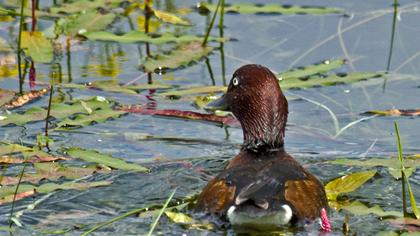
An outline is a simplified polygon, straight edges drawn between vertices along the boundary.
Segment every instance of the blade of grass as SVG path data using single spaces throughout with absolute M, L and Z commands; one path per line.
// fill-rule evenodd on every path
M 154 230 L 158 223 L 160 218 L 167 207 L 169 203 L 173 197 L 176 191 L 176 188 L 169 197 L 162 208 L 152 225 L 147 235 L 147 236 L 151 236 Z
M 207 44 L 208 38 L 212 28 L 217 15 L 218 10 L 221 4 L 222 0 L 219 0 L 212 18 L 209 25 L 204 39 L 202 43 L 202 47 L 205 47 Z
M 405 175 L 404 171 L 405 167 L 404 166 L 404 162 L 402 154 L 402 147 L 399 132 L 398 125 L 396 121 L 394 121 L 394 125 L 397 137 L 397 138 L 398 158 L 400 163 L 401 174 L 402 178 L 401 177 L 402 187 L 402 192 L 403 210 L 403 215 L 406 216 L 408 215 L 407 210 L 406 202 L 405 185 Z
M 387 64 L 386 71 L 389 72 L 391 66 L 391 62 L 392 58 L 394 41 L 395 35 L 396 26 L 398 10 L 398 4 L 399 6 L 398 0 L 394 0 L 393 7 L 393 17 L 391 35 L 390 46 L 389 48 Z M 383 85 L 382 88 L 384 92 L 385 90 L 388 77 L 386 77 L 385 76 Z
M 145 206 L 128 212 L 120 216 L 114 218 L 110 220 L 103 223 L 97 225 L 93 227 L 87 231 L 86 231 L 80 236 L 86 236 L 102 227 L 106 226 L 120 220 L 132 215 L 139 213 L 146 210 Z
M 347 129 L 363 121 L 371 119 L 376 117 L 379 115 L 371 115 L 373 116 L 365 117 L 364 117 L 349 123 L 338 131 L 334 137 L 335 138 L 336 138 L 340 135 Z
M 143 207 L 128 212 L 120 216 L 114 218 L 110 220 L 97 225 L 88 230 L 84 232 L 81 236 L 86 236 L 99 229 L 103 227 L 130 216 L 147 210 L 147 207 Z M 169 197 L 165 203 L 161 211 L 155 220 L 154 224 L 152 226 L 148 235 L 152 235 L 151 234 L 156 226 L 157 224 L 157 222 L 164 211 L 167 207 L 169 203 L 172 199 L 176 191 L 176 188 Z
M 325 105 L 323 104 L 308 98 L 302 96 L 297 94 L 291 93 L 289 92 L 290 94 L 306 101 L 314 104 L 318 106 L 319 106 L 327 111 L 330 115 L 332 119 L 334 124 L 335 132 L 336 134 L 340 133 L 340 129 L 339 122 L 334 112 L 329 108 Z
M 400 162 L 402 186 L 403 209 L 403 213 L 405 217 L 409 215 L 407 209 L 406 201 L 405 188 L 405 184 L 407 184 L 411 204 L 413 213 L 414 213 L 414 215 L 418 220 L 420 217 L 420 215 L 413 192 L 412 191 L 411 186 L 407 177 L 405 173 L 405 167 L 404 163 L 402 146 L 399 132 L 398 125 L 396 121 L 394 121 L 394 125 L 397 137 L 398 151 L 398 157 Z

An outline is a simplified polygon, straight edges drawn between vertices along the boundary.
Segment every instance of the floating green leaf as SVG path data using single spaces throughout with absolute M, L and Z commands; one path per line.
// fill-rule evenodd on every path
M 95 32 L 87 32 L 80 34 L 85 37 L 86 37 L 90 40 L 109 41 L 117 42 L 122 43 L 150 43 L 158 45 L 168 43 L 188 43 L 194 41 L 202 41 L 203 37 L 196 36 L 192 35 L 182 35 L 178 36 L 171 33 L 165 33 L 161 35 L 154 34 L 152 35 L 144 33 L 146 32 L 136 31 L 130 31 L 122 35 L 117 35 L 110 32 L 104 31 L 97 31 Z M 223 41 L 222 38 L 213 37 L 209 37 L 209 41 Z
M 145 72 L 153 72 L 157 69 L 161 70 L 170 69 L 175 69 L 182 66 L 186 66 L 192 62 L 196 62 L 202 58 L 208 55 L 214 48 L 207 46 L 203 47 L 200 42 L 192 42 L 187 44 L 183 44 L 168 54 L 164 55 L 158 55 L 151 59 L 146 59 L 143 65 Z
M 46 38 L 42 32 L 38 32 L 38 31 L 33 32 L 23 31 L 22 34 L 22 38 L 21 47 L 24 51 L 26 55 L 27 56 L 31 57 L 33 61 L 40 63 L 48 63 L 52 61 L 53 57 L 53 47 L 51 42 Z
M 189 26 L 192 24 L 187 20 L 183 19 L 180 17 L 170 13 L 162 11 L 157 10 L 153 10 L 154 15 L 159 19 L 162 21 L 167 23 L 179 25 Z
M 297 68 L 292 69 L 285 72 L 280 73 L 276 76 L 281 80 L 285 80 L 302 78 L 306 78 L 312 75 L 320 74 L 324 74 L 325 73 L 333 70 L 339 68 L 347 62 L 343 59 L 338 59 L 336 60 L 326 60 L 321 63 L 316 64 Z
M 97 187 L 110 185 L 112 183 L 109 181 L 100 181 L 96 182 L 85 182 L 81 183 L 71 182 L 67 182 L 60 184 L 52 183 L 48 183 L 38 186 L 27 184 L 20 184 L 18 191 L 18 194 L 25 194 L 20 198 L 32 196 L 37 193 L 47 193 L 52 192 L 56 190 L 66 190 L 71 189 L 84 190 L 93 187 Z M 13 201 L 13 197 L 17 186 L 10 186 L 3 186 L 0 190 L 0 204 L 8 203 Z
M 124 170 L 130 170 L 142 172 L 148 171 L 148 169 L 144 167 L 137 164 L 132 163 L 128 163 L 121 159 L 113 157 L 109 155 L 102 154 L 94 150 L 86 150 L 74 147 L 67 150 L 68 155 L 72 156 L 72 157 L 81 159 L 88 162 L 92 162 L 102 164 L 108 166 L 112 168 Z
M 163 96 L 181 96 L 190 95 L 207 93 L 226 92 L 227 88 L 224 86 L 202 86 L 198 87 L 195 87 L 183 89 L 167 91 L 165 92 L 158 93 L 158 95 Z
M 308 78 L 300 78 L 284 79 L 280 81 L 280 85 L 282 89 L 299 88 L 307 88 L 317 86 L 329 86 L 342 83 L 352 83 L 373 78 L 378 78 L 382 76 L 382 73 L 368 72 L 350 72 L 352 73 L 344 74 L 318 75 L 311 76 Z
M 366 171 L 362 172 L 358 172 L 343 176 L 333 180 L 326 184 L 325 188 L 327 195 L 327 199 L 335 201 L 339 194 L 352 192 L 354 191 L 370 179 L 376 174 L 376 171 Z
M 118 7 L 120 3 L 124 1 L 125 0 L 97 0 L 93 1 L 89 0 L 80 0 L 76 1 L 71 1 L 73 2 L 63 4 L 59 6 L 53 6 L 48 10 L 52 13 L 71 13 L 69 14 L 82 12 L 87 10 L 91 10 L 99 8 L 111 8 Z
M 155 84 L 143 84 L 123 85 L 119 84 L 117 80 L 102 80 L 100 81 L 94 81 L 89 84 L 90 85 L 74 84 L 64 84 L 61 86 L 67 88 L 86 89 L 91 88 L 103 90 L 104 91 L 122 93 L 133 94 L 137 94 L 137 91 L 141 90 L 154 89 L 165 89 L 173 87 L 171 85 L 161 84 L 153 83 Z
M 343 10 L 336 8 L 321 7 L 299 6 L 284 5 L 274 4 L 258 5 L 250 3 L 235 3 L 231 5 L 225 5 L 225 12 L 229 13 L 252 14 L 282 14 L 286 15 L 297 14 L 311 14 L 316 15 L 341 13 Z M 214 12 L 216 8 L 216 4 L 200 3 L 199 8 L 203 9 L 207 9 Z
M 27 151 L 29 151 L 34 150 L 31 148 L 16 144 L 4 144 L 0 146 L 0 156 L 12 154 L 19 153 Z
M 52 104 L 50 116 L 60 119 L 68 117 L 72 115 L 80 113 L 89 115 L 88 109 L 87 111 L 86 108 L 86 104 L 91 110 L 103 109 L 111 107 L 115 104 L 106 100 L 102 100 L 96 97 L 91 99 L 85 100 L 76 100 L 69 104 L 58 103 L 56 104 Z M 25 125 L 26 123 L 43 120 L 46 118 L 47 110 L 43 108 L 37 107 L 33 107 L 22 113 L 24 114 L 14 113 L 6 114 L 2 120 L 0 120 L 0 125 L 6 125 L 10 124 L 21 125 Z M 85 106 L 81 104 L 84 102 Z
M 104 109 L 95 110 L 88 114 L 79 114 L 77 115 L 73 118 L 67 118 L 57 124 L 57 129 L 65 129 L 79 127 L 87 126 L 93 123 L 94 122 L 98 123 L 102 123 L 112 118 L 117 118 L 126 113 L 127 112 L 121 111 L 117 111 L 110 108 L 102 108 Z
M 384 211 L 380 206 L 376 205 L 369 207 L 359 201 L 355 201 L 350 204 L 351 205 L 342 206 L 344 207 L 340 208 L 348 211 L 355 215 L 365 215 L 372 214 L 376 215 L 380 217 L 400 217 L 404 216 L 400 213 L 402 212 L 392 211 Z
M 107 26 L 113 22 L 116 16 L 114 13 L 101 14 L 97 10 L 93 10 L 83 11 L 79 13 L 61 19 L 54 25 L 50 28 L 46 30 L 49 37 L 51 37 L 57 34 L 74 35 L 86 33 L 86 32 L 97 31 L 105 29 Z
M 75 179 L 88 176 L 98 172 L 101 173 L 105 173 L 109 171 L 105 169 L 99 169 L 94 166 L 90 167 L 80 167 L 64 166 L 58 163 L 48 162 L 50 163 L 35 163 L 34 166 L 37 173 L 25 173 L 22 177 L 21 182 L 27 182 L 35 184 L 44 179 L 47 179 L 51 181 L 55 181 L 62 177 L 70 179 Z M 8 176 L 4 176 L 1 180 L 1 185 L 14 185 L 19 183 L 20 176 L 12 177 Z
M 328 163 L 342 165 L 354 166 L 369 167 L 375 167 L 379 166 L 388 167 L 389 172 L 394 178 L 399 179 L 401 178 L 400 163 L 398 159 L 394 158 L 387 159 L 383 158 L 371 158 L 367 160 L 340 159 L 335 160 L 331 161 L 328 161 Z M 405 159 L 404 166 L 406 167 L 407 177 L 414 171 L 415 171 L 416 167 L 420 167 L 420 159 L 413 157 L 408 157 Z

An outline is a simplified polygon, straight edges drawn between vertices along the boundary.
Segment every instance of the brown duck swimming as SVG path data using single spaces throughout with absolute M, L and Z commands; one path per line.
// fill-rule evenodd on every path
M 240 122 L 243 130 L 244 142 L 238 155 L 232 159 L 226 167 L 218 176 L 211 180 L 203 190 L 198 199 L 197 210 L 226 216 L 233 226 L 242 226 L 256 228 L 277 228 L 295 224 L 307 220 L 313 221 L 321 218 L 324 230 L 330 231 L 330 226 L 325 212 L 328 206 L 325 190 L 321 182 L 284 150 L 285 127 L 288 114 L 288 103 L 279 86 L 277 78 L 270 70 L 263 66 L 251 64 L 243 66 L 234 73 L 225 96 L 209 105 L 219 109 L 230 110 Z

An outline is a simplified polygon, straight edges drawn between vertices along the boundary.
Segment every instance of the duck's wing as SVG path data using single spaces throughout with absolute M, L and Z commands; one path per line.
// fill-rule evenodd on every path
M 321 208 L 328 209 L 328 204 L 325 191 L 323 185 L 311 174 L 307 172 L 305 179 L 293 180 L 289 180 L 285 182 L 284 198 L 293 206 L 295 213 L 298 219 L 304 219 L 302 218 L 313 219 L 318 218 L 320 215 Z
M 224 179 L 220 179 L 217 177 L 212 179 L 203 190 L 199 196 L 197 201 L 196 210 L 200 211 L 204 211 L 206 212 L 223 214 L 226 212 L 228 207 L 232 205 L 235 196 L 236 188 L 234 185 L 228 185 Z

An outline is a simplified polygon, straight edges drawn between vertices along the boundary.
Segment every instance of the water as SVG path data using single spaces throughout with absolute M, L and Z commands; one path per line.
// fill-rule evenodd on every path
M 16 211 L 25 210 L 20 219 L 24 226 L 15 229 L 19 235 L 38 235 L 48 231 L 69 229 L 68 235 L 78 235 L 88 228 L 77 229 L 84 225 L 92 226 L 137 208 L 164 202 L 175 187 L 177 199 L 199 192 L 210 178 L 222 169 L 226 161 L 238 152 L 242 139 L 242 129 L 233 127 L 227 129 L 229 137 L 224 129 L 209 123 L 134 114 L 129 114 L 113 121 L 89 126 L 79 130 L 84 132 L 59 132 L 51 134 L 55 141 L 54 150 L 71 146 L 99 150 L 135 163 L 144 164 L 151 168 L 151 173 L 138 173 L 115 171 L 109 174 L 95 174 L 89 180 L 112 180 L 110 186 L 81 191 L 71 190 L 54 192 L 33 209 L 27 210 L 27 206 L 42 198 L 42 194 L 16 202 Z M 290 113 L 286 136 L 286 150 L 323 181 L 327 182 L 339 176 L 368 168 L 331 165 L 326 162 L 339 158 L 391 157 L 396 155 L 396 139 L 392 121 L 398 121 L 405 154 L 419 153 L 420 125 L 417 118 L 401 117 L 378 117 L 358 123 L 334 138 L 336 132 L 331 115 L 321 107 L 296 97 L 310 99 L 325 105 L 336 114 L 340 128 L 364 116 L 360 114 L 373 109 L 418 109 L 420 61 L 418 56 L 420 32 L 418 28 L 420 3 L 416 1 L 401 1 L 398 15 L 390 71 L 384 91 L 382 78 L 351 84 L 286 91 Z M 292 1 L 297 5 L 314 5 L 344 8 L 348 16 L 336 15 L 317 16 L 305 15 L 290 16 L 225 14 L 225 37 L 236 39 L 224 44 L 226 71 L 226 80 L 240 66 L 247 63 L 259 63 L 279 72 L 297 66 L 313 64 L 327 59 L 346 58 L 351 62 L 337 71 L 386 71 L 390 45 L 392 21 L 392 1 L 346 1 Z M 121 83 L 127 83 L 143 74 L 138 65 L 145 53 L 143 44 L 123 44 L 85 41 L 73 45 L 70 59 L 72 83 L 85 83 L 97 80 L 116 79 Z M 401 211 L 400 182 L 394 180 L 384 168 L 377 168 L 379 174 L 358 190 L 346 195 L 348 199 L 361 201 L 371 206 L 376 204 L 387 210 Z M 196 86 L 213 85 L 204 60 L 194 65 L 161 75 L 153 75 L 153 80 L 166 84 L 182 86 Z M 98 231 L 97 235 L 139 235 L 147 233 L 153 219 L 128 217 Z M 350 229 L 359 235 L 371 235 L 381 231 L 398 230 L 388 222 L 372 215 L 356 216 L 349 213 Z M 127 104 L 144 104 L 148 102 L 148 90 L 136 95 L 129 95 L 91 90 L 63 89 L 64 96 L 75 98 L 99 95 Z M 12 142 L 33 144 L 38 133 L 42 132 L 43 122 L 38 122 L 21 127 L 0 127 L 0 138 Z M 233 230 L 223 228 L 207 231 L 188 229 L 163 217 L 154 233 L 161 235 L 206 235 L 233 234 Z M 152 95 L 159 110 L 165 108 L 196 111 L 191 99 L 171 100 Z M 193 34 L 204 34 L 207 18 L 193 12 L 186 16 L 195 26 L 181 30 Z M 223 85 L 220 51 L 215 51 L 209 58 L 217 85 Z M 16 21 L 0 22 L 0 36 L 9 41 L 15 37 L 18 27 Z M 346 213 L 331 211 L 334 234 L 341 234 L 341 227 Z M 51 65 L 38 64 L 38 82 L 49 82 Z M 420 202 L 420 171 L 416 171 L 410 178 L 414 193 Z M 18 80 L 10 78 L 1 78 L 0 88 L 18 90 Z M 67 58 L 64 54 L 60 62 L 63 73 L 62 83 L 69 82 Z M 11 204 L 0 205 L 1 222 L 7 222 Z M 46 106 L 48 99 L 47 96 L 18 110 L 24 110 L 31 106 Z M 128 31 L 127 20 L 123 18 L 112 26 Z M 176 7 L 191 7 L 195 2 L 174 1 Z M 46 29 L 53 21 L 39 20 L 39 28 Z M 6 169 L 6 174 L 16 174 L 21 170 L 20 166 Z M 299 232 L 303 235 L 316 233 L 315 229 Z M 147 83 L 147 76 L 143 76 L 137 83 Z M 166 46 L 152 46 L 152 51 L 162 49 Z M 145 139 L 143 134 L 152 135 L 154 139 Z M 139 56 L 138 46 L 144 52 Z M 79 161 L 71 161 L 75 164 L 84 164 Z M 200 217 L 195 213 L 189 212 L 196 218 Z M 215 27 L 213 34 L 218 35 Z

